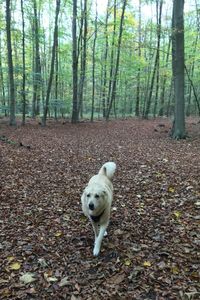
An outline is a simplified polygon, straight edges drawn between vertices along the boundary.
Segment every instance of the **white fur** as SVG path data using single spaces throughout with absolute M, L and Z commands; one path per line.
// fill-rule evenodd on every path
M 106 235 L 106 230 L 109 223 L 111 206 L 113 197 L 113 186 L 111 181 L 113 177 L 116 170 L 116 164 L 113 162 L 106 162 L 101 168 L 98 174 L 93 176 L 89 181 L 87 186 L 84 191 L 81 197 L 82 209 L 84 213 L 91 221 L 95 236 L 95 242 L 93 252 L 94 256 L 98 256 L 99 254 L 103 237 Z M 93 219 L 91 219 L 101 215 L 100 219 L 96 223 Z

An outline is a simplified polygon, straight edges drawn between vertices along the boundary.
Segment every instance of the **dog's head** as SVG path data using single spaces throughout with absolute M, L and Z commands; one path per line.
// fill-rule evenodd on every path
M 95 212 L 99 212 L 100 210 L 106 206 L 107 192 L 99 185 L 90 185 L 86 187 L 84 193 L 84 198 L 85 204 L 89 210 L 92 214 L 95 214 Z

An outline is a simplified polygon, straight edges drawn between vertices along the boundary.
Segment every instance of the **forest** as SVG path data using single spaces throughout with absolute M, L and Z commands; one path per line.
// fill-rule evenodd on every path
M 135 1 L 91 1 L 87 0 L 77 1 L 23 1 L 2 1 L 0 5 L 0 24 L 1 28 L 0 39 L 1 52 L 0 57 L 0 110 L 1 116 L 12 115 L 11 124 L 15 122 L 15 116 L 20 116 L 24 125 L 26 117 L 41 118 L 45 124 L 47 116 L 57 119 L 61 117 L 70 118 L 75 122 L 80 119 L 121 118 L 136 116 L 146 118 L 160 116 L 173 116 L 176 99 L 174 89 L 174 78 L 172 69 L 174 32 L 176 27 L 172 22 L 173 6 L 171 2 L 160 0 L 145 1 L 141 0 Z M 199 9 L 200 3 L 196 0 L 185 2 L 184 25 L 184 60 L 181 65 L 185 68 L 180 72 L 185 73 L 184 88 L 185 116 L 200 114 L 198 77 L 199 79 Z M 177 1 L 179 10 L 183 9 L 183 1 Z
M 200 236 L 199 231 L 200 187 L 199 183 L 200 163 L 200 88 L 199 83 L 200 71 L 200 0 L 0 0 L 0 248 L 0 299 L 25 300 L 126 300 L 200 300 Z M 108 236 L 104 237 L 99 255 L 93 256 L 94 236 L 90 220 L 84 216 L 81 205 L 81 196 L 91 176 L 97 174 L 103 164 L 110 161 L 115 163 L 117 167 L 113 180 L 114 193 L 108 230 Z

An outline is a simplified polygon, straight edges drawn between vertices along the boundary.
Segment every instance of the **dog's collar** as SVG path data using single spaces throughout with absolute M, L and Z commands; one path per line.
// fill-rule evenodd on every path
M 91 221 L 98 222 L 99 222 L 100 218 L 101 218 L 105 211 L 105 208 L 102 213 L 100 215 L 96 216 L 90 215 L 90 218 L 93 220 Z

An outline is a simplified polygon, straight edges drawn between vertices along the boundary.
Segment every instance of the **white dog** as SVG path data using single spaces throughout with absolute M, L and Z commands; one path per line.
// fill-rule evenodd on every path
M 82 209 L 84 213 L 90 220 L 92 224 L 95 236 L 95 243 L 93 251 L 93 256 L 98 256 L 99 254 L 102 241 L 104 235 L 106 235 L 106 230 L 109 223 L 111 206 L 113 195 L 113 186 L 111 181 L 114 175 L 116 168 L 116 164 L 113 162 L 106 162 L 101 168 L 98 174 L 93 176 L 89 181 L 87 186 L 84 191 L 81 197 Z

